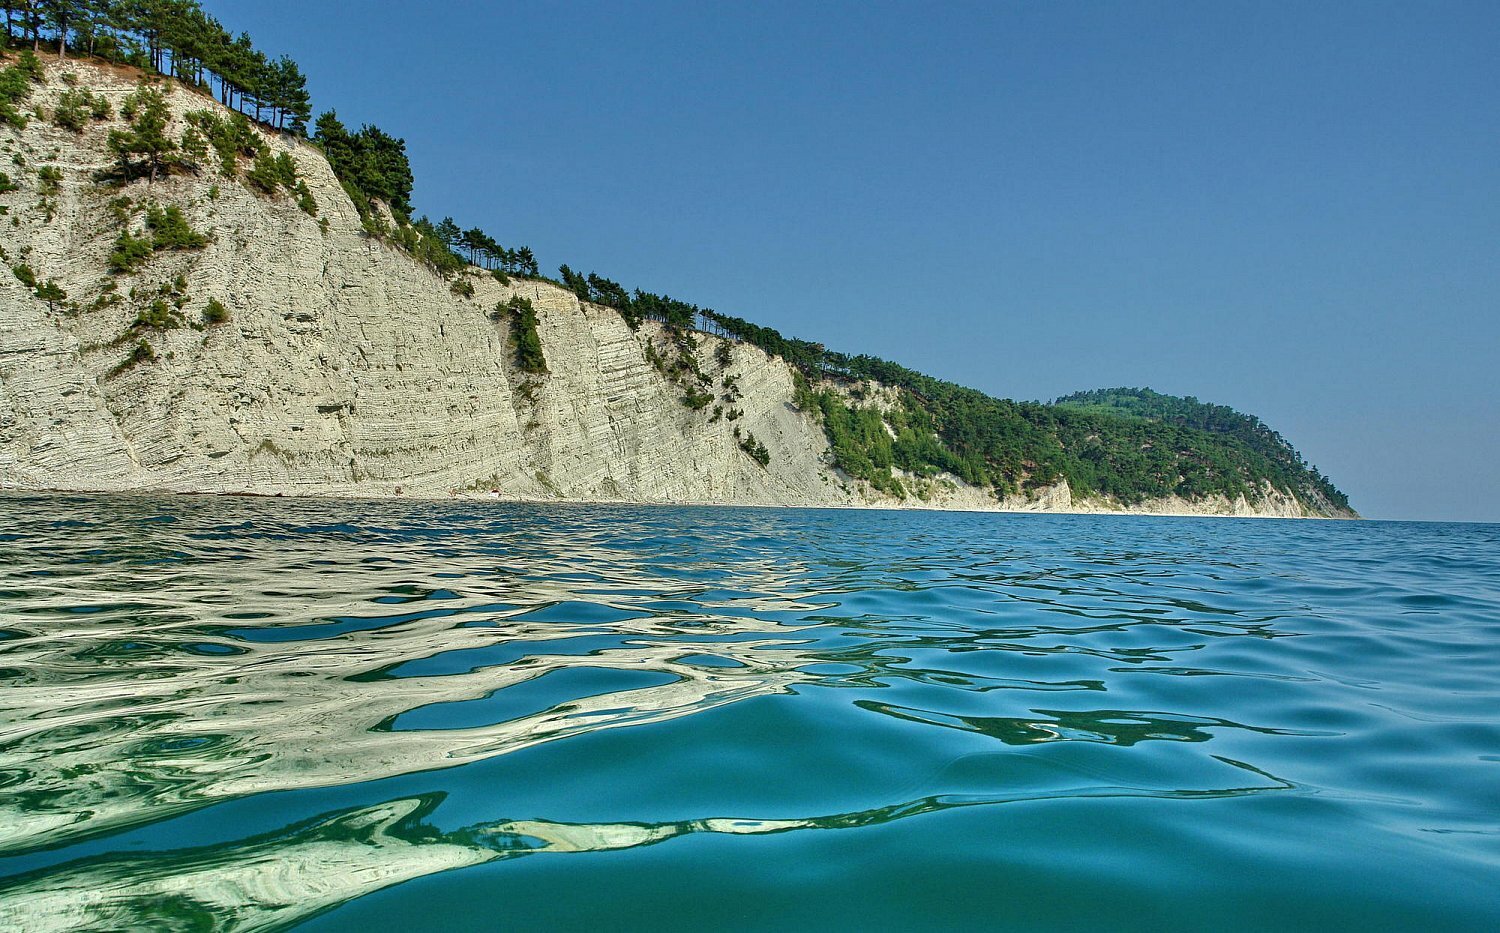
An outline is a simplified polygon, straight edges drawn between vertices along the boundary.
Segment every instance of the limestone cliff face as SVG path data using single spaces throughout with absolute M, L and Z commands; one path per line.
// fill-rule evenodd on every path
M 699 335 L 694 355 L 716 398 L 700 410 L 683 404 L 684 387 L 651 361 L 679 351 L 657 324 L 632 331 L 615 311 L 581 304 L 572 294 L 546 283 L 472 275 L 473 296 L 456 296 L 450 284 L 397 248 L 365 235 L 353 206 L 317 148 L 276 134 L 262 134 L 274 151 L 290 153 L 318 205 L 313 218 L 286 195 L 266 196 L 219 174 L 211 158 L 204 170 L 116 188 L 95 181 L 112 163 L 105 139 L 117 122 L 95 121 L 80 135 L 34 118 L 25 129 L 0 128 L 0 154 L 17 190 L 1 196 L 0 239 L 8 265 L 26 264 L 40 280 L 56 279 L 69 298 L 51 307 L 11 273 L 0 274 L 0 487 L 380 496 L 494 495 L 499 497 L 798 505 L 863 505 L 1060 510 L 1108 509 L 1108 503 L 1074 503 L 1065 485 L 1034 498 L 1002 502 L 953 480 L 929 484 L 927 499 L 897 502 L 854 483 L 831 467 L 822 427 L 793 405 L 793 374 L 783 362 L 747 345 L 731 344 L 726 365 L 717 338 Z M 159 252 L 134 274 L 110 276 L 106 262 L 121 227 L 112 199 L 180 206 L 192 228 L 213 237 L 203 249 Z M 549 374 L 534 377 L 516 369 L 505 318 L 489 311 L 518 292 L 535 302 Z M 131 74 L 72 62 L 51 64 L 32 101 L 50 114 L 68 73 L 118 107 L 136 87 Z M 1296 500 L 1271 490 L 1261 502 L 1150 502 L 1142 511 L 1303 514 Z M 159 297 L 181 306 L 186 327 L 132 331 L 137 312 Z M 184 113 L 218 104 L 164 82 L 180 133 Z M 230 309 L 229 322 L 208 326 L 201 315 L 210 298 Z M 771 456 L 765 468 L 742 449 L 739 440 L 754 435 Z M 156 359 L 127 361 L 141 339 L 147 340 Z M 62 178 L 51 185 L 37 173 L 48 166 Z

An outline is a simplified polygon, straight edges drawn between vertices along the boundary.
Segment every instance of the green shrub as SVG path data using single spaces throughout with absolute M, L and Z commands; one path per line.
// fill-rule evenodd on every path
M 286 152 L 273 157 L 267 149 L 262 149 L 256 156 L 252 167 L 246 178 L 251 185 L 267 194 L 273 193 L 282 187 L 291 192 L 297 188 L 298 179 L 295 163 Z
M 112 273 L 130 273 L 149 260 L 154 251 L 151 239 L 134 237 L 127 231 L 122 231 L 116 240 L 115 247 L 108 259 L 108 267 Z
M 230 314 L 225 305 L 215 298 L 210 298 L 204 309 L 203 316 L 204 322 L 210 326 L 223 324 L 229 322 Z
M 458 296 L 466 298 L 472 298 L 475 292 L 474 284 L 465 277 L 461 277 L 452 283 L 450 287 L 452 293 Z
M 515 354 L 516 365 L 525 373 L 542 374 L 549 372 L 538 330 L 539 317 L 530 299 L 518 295 L 512 297 L 507 303 L 497 306 L 494 313 L 497 318 L 503 310 L 508 316 L 510 325 L 510 342 Z
M 158 357 L 150 343 L 144 339 L 140 339 L 125 360 L 111 370 L 110 375 L 117 375 L 139 364 L 156 361 Z
M 32 50 L 24 50 L 18 58 L 16 65 L 12 66 L 25 76 L 33 83 L 42 83 L 45 79 L 45 71 L 39 59 Z
M 66 301 L 68 296 L 66 291 L 54 280 L 49 279 L 36 287 L 35 291 L 36 297 L 48 303 L 51 309 L 57 302 Z
M 63 92 L 59 97 L 53 115 L 53 122 L 60 127 L 80 134 L 90 120 L 107 120 L 112 113 L 108 100 L 102 96 L 96 96 L 86 89 L 75 88 Z
M 208 237 L 192 230 L 180 208 L 175 205 L 168 205 L 164 209 L 154 204 L 147 207 L 146 218 L 146 225 L 151 234 L 152 247 L 156 250 L 179 250 L 203 248 L 208 242 Z
M 52 196 L 58 194 L 61 188 L 62 174 L 56 166 L 43 166 L 37 169 L 37 175 L 40 185 L 40 194 L 44 197 Z
M 19 186 L 15 183 L 7 173 L 0 172 L 0 194 L 12 192 L 18 190 Z
M 24 285 L 28 288 L 34 289 L 37 285 L 37 280 L 33 269 L 27 263 L 21 263 L 14 266 L 12 270 L 16 278 Z
M 221 174 L 232 179 L 239 175 L 239 158 L 257 159 L 268 150 L 266 144 L 255 131 L 246 115 L 237 113 L 225 118 L 213 112 L 201 110 L 187 113 L 184 118 L 205 137 L 219 158 Z
M 182 320 L 180 311 L 168 304 L 164 298 L 158 296 L 145 308 L 139 311 L 136 319 L 132 326 L 136 328 L 169 329 L 181 326 Z
M 767 468 L 770 461 L 770 456 L 769 452 L 762 442 L 758 441 L 752 433 L 746 432 L 739 445 L 741 449 L 763 468 Z M 736 433 L 738 437 L 738 427 Z
M 316 217 L 319 209 L 317 203 L 305 181 L 299 177 L 294 190 L 297 196 L 297 204 L 300 209 L 310 216 Z
M 692 410 L 701 410 L 714 401 L 714 395 L 700 390 L 694 387 L 690 387 L 685 395 L 681 397 L 681 402 Z

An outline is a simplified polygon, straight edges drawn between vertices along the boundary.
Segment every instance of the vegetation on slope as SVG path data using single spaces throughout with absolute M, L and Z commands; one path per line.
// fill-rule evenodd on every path
M 1134 418 L 1203 431 L 1233 439 L 1247 456 L 1262 458 L 1265 462 L 1264 469 L 1276 485 L 1300 491 L 1311 497 L 1320 496 L 1338 508 L 1348 509 L 1347 497 L 1320 471 L 1308 464 L 1282 436 L 1259 419 L 1226 406 L 1203 402 L 1191 396 L 1185 398 L 1162 394 L 1146 388 L 1122 388 L 1080 392 L 1058 399 L 1055 404 L 1084 412 Z

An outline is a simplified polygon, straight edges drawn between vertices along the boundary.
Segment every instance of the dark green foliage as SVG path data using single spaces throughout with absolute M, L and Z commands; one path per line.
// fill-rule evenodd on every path
M 0 194 L 8 193 L 17 190 L 19 186 L 14 182 L 8 174 L 0 171 Z
M 537 277 L 539 272 L 535 259 L 528 247 L 513 249 L 502 246 L 492 237 L 477 227 L 462 231 L 451 218 L 446 218 L 433 228 L 435 234 L 445 241 L 451 250 L 468 263 L 498 273 L 497 278 L 507 283 L 509 275 Z
M 16 63 L 0 70 L 0 123 L 23 129 L 28 121 L 19 108 L 30 96 L 33 84 L 43 80 L 43 72 L 40 63 L 31 51 L 27 50 L 21 53 Z
M 196 171 L 208 157 L 209 144 L 200 131 L 192 125 L 183 130 L 179 142 L 179 148 L 183 162 Z
M 181 326 L 181 317 L 177 310 L 170 306 L 164 298 L 158 296 L 145 308 L 139 311 L 133 326 L 139 328 L 167 329 Z
M 1118 388 L 1080 392 L 1057 400 L 1056 406 L 1096 415 L 1121 416 L 1211 434 L 1221 439 L 1226 450 L 1202 452 L 1184 466 L 1179 494 L 1198 495 L 1205 491 L 1224 491 L 1219 477 L 1230 474 L 1244 464 L 1250 467 L 1244 478 L 1247 483 L 1267 479 L 1280 488 L 1290 489 L 1311 500 L 1321 498 L 1338 508 L 1348 509 L 1347 496 L 1335 487 L 1327 477 L 1306 462 L 1284 438 L 1259 419 L 1225 406 L 1202 402 L 1191 396 L 1183 398 L 1161 394 L 1148 389 Z
M 208 237 L 191 229 L 179 206 L 169 205 L 163 209 L 155 204 L 147 206 L 146 217 L 146 226 L 151 235 L 151 245 L 154 250 L 180 250 L 201 248 L 209 242 Z
M 39 59 L 32 50 L 23 50 L 19 55 L 16 63 L 13 67 L 30 82 L 40 84 L 45 80 L 45 71 Z
M 427 264 L 440 275 L 446 278 L 463 271 L 465 267 L 464 261 L 450 250 L 447 242 L 424 216 L 405 226 L 398 227 L 392 234 L 393 241 L 417 259 Z
M 65 57 L 70 43 L 88 54 L 168 75 L 206 94 L 215 92 L 225 106 L 253 111 L 256 119 L 273 127 L 301 134 L 311 113 L 304 77 L 295 62 L 285 57 L 273 59 L 255 48 L 247 35 L 233 36 L 193 0 L 46 0 L 27 6 L 46 15 L 32 24 L 35 36 L 45 27 Z M 22 71 L 41 69 L 29 51 L 22 56 Z
M 241 114 L 233 114 L 226 118 L 204 109 L 186 114 L 186 118 L 193 128 L 200 132 L 218 156 L 221 174 L 230 179 L 239 175 L 239 159 L 256 159 L 268 150 L 265 143 L 254 130 L 248 118 Z
M 268 194 L 273 193 L 282 188 L 290 192 L 295 191 L 299 180 L 295 164 L 288 153 L 283 152 L 275 156 L 271 155 L 268 150 L 263 150 L 256 156 L 251 170 L 247 173 L 246 180 L 254 187 Z
M 136 237 L 129 229 L 130 215 L 129 201 L 118 200 L 110 204 L 122 228 L 108 260 L 109 270 L 114 273 L 132 273 L 148 261 L 155 251 L 200 249 L 209 242 L 208 236 L 192 230 L 180 208 L 175 205 L 161 206 L 149 203 L 146 208 L 145 219 L 147 237 Z
M 53 113 L 53 122 L 60 127 L 81 133 L 90 120 L 107 120 L 111 114 L 111 106 L 106 98 L 92 94 L 88 89 L 71 88 L 61 94 Z
M 525 373 L 546 374 L 548 370 L 538 330 L 539 318 L 530 299 L 514 295 L 506 304 L 496 306 L 495 313 L 497 317 L 503 313 L 508 317 L 510 326 L 510 342 L 515 354 L 516 365 Z
M 875 488 L 897 496 L 904 496 L 904 489 L 891 470 L 896 461 L 893 439 L 886 427 L 886 418 L 875 408 L 852 408 L 834 391 L 809 392 L 799 403 L 808 405 L 821 416 L 829 441 L 835 465 L 852 477 L 869 482 Z
M 128 230 L 120 233 L 108 261 L 109 270 L 114 273 L 131 273 L 148 261 L 154 252 L 151 239 L 142 237 L 133 237 Z
M 764 444 L 756 439 L 753 433 L 746 432 L 742 438 L 739 430 L 736 426 L 735 435 L 740 438 L 739 443 L 740 448 L 763 468 L 767 468 L 770 461 L 770 454 Z
M 315 140 L 321 145 L 330 164 L 362 215 L 368 213 L 374 201 L 383 202 L 400 221 L 405 221 L 411 210 L 410 197 L 414 182 L 403 140 L 393 137 L 376 127 L 368 125 L 351 134 L 332 110 L 320 115 L 316 123 Z
M 215 298 L 210 298 L 205 307 L 203 313 L 204 323 L 211 326 L 227 323 L 230 318 L 230 313 L 224 304 Z
M 37 280 L 33 270 L 27 263 L 21 263 L 14 266 L 12 270 L 16 278 L 26 287 L 34 289 L 37 285 Z
M 127 129 L 111 131 L 108 138 L 109 147 L 119 161 L 121 178 L 126 181 L 146 173 L 153 182 L 161 171 L 168 170 L 179 163 L 177 157 L 178 145 L 166 132 L 170 115 L 165 96 L 158 88 L 144 84 L 126 99 L 121 111 L 127 122 Z
M 127 358 L 111 370 L 110 376 L 117 375 L 139 364 L 156 361 L 158 357 L 150 343 L 144 339 L 140 339 L 132 349 Z
M 694 410 L 701 410 L 714 401 L 715 396 L 696 387 L 690 386 L 687 392 L 681 399 L 684 405 Z
M 48 303 L 49 308 L 53 308 L 56 303 L 67 299 L 67 292 L 54 280 L 49 279 L 37 286 L 35 291 L 36 297 Z
M 315 217 L 318 213 L 318 205 L 304 179 L 298 178 L 293 189 L 298 207 L 305 213 Z
M 460 277 L 453 282 L 450 289 L 454 295 L 466 298 L 472 298 L 475 293 L 475 288 L 472 282 L 466 277 Z
M 41 195 L 45 197 L 58 194 L 61 189 L 62 173 L 56 166 L 43 166 L 37 169 L 37 175 L 40 185 L 39 190 Z

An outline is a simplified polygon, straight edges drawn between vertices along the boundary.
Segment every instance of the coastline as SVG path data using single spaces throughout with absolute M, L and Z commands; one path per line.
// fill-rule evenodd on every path
M 1282 514 L 1264 511 L 1220 511 L 1149 507 L 1149 503 L 1164 501 L 1148 499 L 1148 507 L 1111 507 L 1086 503 L 1065 508 L 1043 507 L 1008 507 L 1000 502 L 993 508 L 966 504 L 942 505 L 929 503 L 909 504 L 890 502 L 834 502 L 813 504 L 734 501 L 607 498 L 597 497 L 541 497 L 455 491 L 447 495 L 342 489 L 323 489 L 311 492 L 183 489 L 140 487 L 123 489 L 68 488 L 7 485 L 0 481 L 0 495 L 142 497 L 161 496 L 323 501 L 330 502 L 401 502 L 410 503 L 465 502 L 510 505 L 625 506 L 677 508 L 731 508 L 1036 515 L 1062 515 L 1193 518 L 1365 521 L 1363 515 Z

